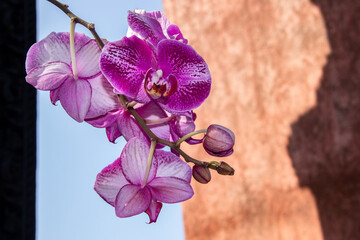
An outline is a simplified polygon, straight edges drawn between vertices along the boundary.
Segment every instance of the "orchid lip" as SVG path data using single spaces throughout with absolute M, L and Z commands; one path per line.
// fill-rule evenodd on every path
M 149 69 L 146 74 L 145 77 L 145 84 L 144 82 L 146 92 L 154 99 L 163 98 L 167 98 L 173 94 L 177 89 L 177 78 L 173 74 L 169 74 L 165 79 L 163 76 L 163 71 L 160 69 L 156 71 L 152 69 Z

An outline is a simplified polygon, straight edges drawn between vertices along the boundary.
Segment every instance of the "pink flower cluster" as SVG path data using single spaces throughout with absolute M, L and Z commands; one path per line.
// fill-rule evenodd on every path
M 177 26 L 169 23 L 166 17 L 161 12 L 129 11 L 128 16 L 129 30 L 127 36 L 116 42 L 108 42 L 101 50 L 95 40 L 76 32 L 72 40 L 69 33 L 52 33 L 44 39 L 36 43 L 29 49 L 26 60 L 26 81 L 38 89 L 50 91 L 50 99 L 53 104 L 59 101 L 67 113 L 78 122 L 86 122 L 97 128 L 105 128 L 109 142 L 113 142 L 122 135 L 127 142 L 119 158 L 100 172 L 96 179 L 94 190 L 114 208 L 118 217 L 130 217 L 144 212 L 148 214 L 151 222 L 155 222 L 164 203 L 175 203 L 184 201 L 192 197 L 194 193 L 190 184 L 192 171 L 189 165 L 179 158 L 179 154 L 162 150 L 163 145 L 153 141 L 126 107 L 120 104 L 118 96 L 124 96 L 130 102 L 134 103 L 133 108 L 144 121 L 147 127 L 160 139 L 174 143 L 185 137 L 187 142 L 193 144 L 201 143 L 209 154 L 220 157 L 229 155 L 233 152 L 234 136 L 230 130 L 218 125 L 211 125 L 203 139 L 192 139 L 188 134 L 194 132 L 196 115 L 193 110 L 202 104 L 209 94 L 211 85 L 211 76 L 206 62 L 188 43 Z M 197 167 L 195 175 L 204 183 L 210 180 L 209 176 L 201 176 L 202 172 L 210 174 L 207 167 L 205 172 Z M 75 43 L 71 51 L 71 41 Z

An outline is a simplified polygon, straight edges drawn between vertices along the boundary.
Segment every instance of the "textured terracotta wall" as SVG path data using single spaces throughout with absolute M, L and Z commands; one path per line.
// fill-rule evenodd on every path
M 178 24 L 190 43 L 207 61 L 213 77 L 211 96 L 201 108 L 197 109 L 198 119 L 198 128 L 205 128 L 212 123 L 222 124 L 234 130 L 236 137 L 235 154 L 226 159 L 236 170 L 235 175 L 231 177 L 213 175 L 213 180 L 207 185 L 194 184 L 195 197 L 184 204 L 184 217 L 187 240 L 202 239 L 271 239 L 303 240 L 308 239 L 341 240 L 346 239 L 360 239 L 360 42 L 360 1 L 340 0 L 240 0 L 164 0 L 165 12 L 172 22 Z M 201 148 L 190 147 L 186 151 L 202 160 L 212 160 Z

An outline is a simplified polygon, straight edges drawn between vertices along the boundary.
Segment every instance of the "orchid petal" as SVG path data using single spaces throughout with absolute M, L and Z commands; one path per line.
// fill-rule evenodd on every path
M 44 39 L 32 45 L 27 54 L 26 63 L 25 62 L 27 72 L 34 68 L 47 63 L 57 61 L 63 62 L 70 65 L 71 61 L 70 52 L 69 33 L 56 33 L 52 32 Z M 75 51 L 77 51 L 91 39 L 84 34 L 80 33 L 75 33 Z
M 122 108 L 117 109 L 112 111 L 110 111 L 103 115 L 95 118 L 87 119 L 86 118 L 86 122 L 90 124 L 95 127 L 99 128 L 103 128 L 108 127 L 115 123 L 117 120 L 119 114 L 123 111 Z
M 157 219 L 162 207 L 162 203 L 160 202 L 155 201 L 157 200 L 152 199 L 148 209 L 146 210 L 146 214 L 148 214 L 150 220 L 149 224 L 150 223 L 156 222 Z
M 211 83 L 211 76 L 207 65 L 203 58 L 199 55 L 196 52 L 192 47 L 175 40 L 162 40 L 158 45 L 158 54 L 159 68 L 163 70 L 164 76 L 167 76 L 172 73 L 178 80 L 178 87 L 175 93 L 169 96 L 164 104 L 159 101 L 159 103 L 164 109 L 172 113 L 181 112 L 191 110 L 201 105 L 210 93 Z
M 128 184 L 121 188 L 116 198 L 115 203 L 115 212 L 118 217 L 128 217 L 136 215 L 146 211 L 149 207 L 151 200 L 151 194 L 148 188 L 142 188 L 139 186 Z
M 119 158 L 111 164 L 109 165 L 105 168 L 97 175 L 95 184 L 94 188 L 97 193 L 107 202 L 111 205 L 115 207 L 115 200 L 118 193 L 122 187 L 128 183 L 122 172 L 120 164 L 120 158 Z
M 107 137 L 110 142 L 115 143 L 115 140 L 121 136 L 122 136 L 121 132 L 120 132 L 117 124 L 113 124 L 113 125 L 106 128 L 106 133 Z
M 99 60 L 100 62 L 100 55 L 101 51 L 95 40 L 89 40 L 85 45 L 81 47 L 77 53 L 76 51 L 76 62 L 78 73 L 79 78 L 90 78 L 100 73 Z
M 133 184 L 138 185 L 142 185 L 146 170 L 148 160 L 149 150 L 150 146 L 143 139 L 139 138 L 131 138 L 125 146 L 122 152 L 121 157 L 121 165 L 125 176 L 128 181 Z M 155 157 L 153 160 L 150 170 L 148 178 L 148 182 L 152 180 L 155 176 L 157 167 L 157 162 Z
M 50 99 L 52 104 L 55 105 L 56 105 L 56 103 L 59 99 L 59 88 L 52 90 L 50 90 Z
M 191 177 L 191 167 L 177 156 L 173 153 L 161 150 L 157 150 L 156 152 L 155 150 L 154 156 L 157 160 L 157 164 L 158 162 L 156 177 L 175 177 L 183 180 L 189 183 L 190 183 Z
M 148 12 L 144 11 L 143 15 L 144 14 L 149 17 L 156 19 L 160 24 L 162 28 L 164 35 L 167 36 L 167 32 L 165 30 L 171 25 L 165 14 L 160 11 L 152 11 Z M 135 10 L 136 13 L 141 13 L 139 12 L 138 12 Z
M 128 111 L 122 113 L 119 117 L 119 127 L 120 131 L 126 140 L 136 137 L 146 138 L 147 142 L 150 143 L 150 140 L 134 118 L 131 115 Z M 163 118 L 167 117 L 166 113 L 161 109 L 159 105 L 154 102 L 150 102 L 148 103 L 136 108 L 136 110 L 141 117 L 145 119 L 154 120 Z M 163 122 L 165 123 L 149 124 L 148 126 L 153 133 L 157 136 L 165 140 L 170 140 L 170 128 L 168 122 Z M 161 148 L 164 146 L 158 143 L 157 148 Z
M 190 199 L 194 193 L 192 188 L 190 184 L 185 180 L 173 177 L 155 177 L 148 185 L 151 189 L 151 191 L 153 198 L 161 202 L 168 203 L 175 203 L 184 201 Z
M 27 82 L 34 86 L 36 88 L 40 90 L 53 90 L 57 88 L 68 78 L 72 77 L 72 73 L 69 65 L 63 62 L 51 62 L 39 66 L 34 68 L 30 71 L 29 71 L 27 76 L 25 77 Z
M 178 26 L 174 24 L 170 24 L 172 25 L 169 25 L 167 29 L 167 33 L 171 39 L 173 39 L 181 41 L 185 44 L 189 43 L 188 42 L 187 39 L 184 38 Z
M 143 83 L 146 72 L 151 67 L 154 60 L 154 56 L 150 47 L 142 40 L 135 36 L 128 38 L 124 37 L 121 41 L 106 44 L 101 55 L 100 64 L 101 71 L 115 89 L 118 92 L 127 96 L 128 97 L 140 102 L 144 102 L 144 93 L 139 93 L 139 89 L 143 88 Z M 148 99 L 145 101 L 149 101 L 149 97 Z
M 104 77 L 104 76 L 100 74 L 96 77 L 88 80 L 88 81 L 91 86 L 92 91 L 91 98 L 91 104 L 89 110 L 86 115 L 86 118 L 92 118 L 97 117 L 106 113 L 112 110 L 119 108 L 120 106 L 117 96 L 113 91 L 112 87 L 109 83 Z
M 118 117 L 118 125 L 119 129 L 126 141 L 128 141 L 133 138 L 136 137 L 143 138 L 145 137 L 143 132 L 142 130 L 135 119 L 134 119 L 128 111 L 124 112 Z
M 172 141 L 176 141 L 187 134 L 193 132 L 195 129 L 195 124 L 194 122 L 196 118 L 196 114 L 191 111 L 187 111 L 182 113 L 183 115 L 176 116 L 176 118 L 171 121 L 170 125 L 170 129 L 172 140 Z M 195 139 L 191 137 L 185 140 L 189 144 L 197 144 L 202 143 L 203 139 Z
M 176 116 L 176 118 L 171 121 L 170 125 L 170 129 L 173 140 L 173 141 L 177 141 L 180 138 L 184 136 L 189 133 L 193 132 L 195 129 L 195 124 L 192 117 L 184 116 Z
M 91 88 L 89 83 L 85 80 L 78 80 L 70 79 L 65 81 L 61 87 L 59 93 L 59 98 L 62 105 L 66 112 L 74 119 L 79 122 L 83 121 L 88 111 L 90 106 L 91 94 Z
M 114 143 L 116 139 L 122 135 L 119 129 L 118 125 L 118 121 L 119 115 L 123 112 L 123 108 L 118 108 L 118 109 L 107 112 L 106 114 L 95 118 L 90 119 L 86 119 L 86 122 L 97 128 L 106 128 L 106 134 L 110 142 Z
M 128 11 L 128 23 L 131 28 L 143 38 L 145 39 L 149 39 L 151 43 L 155 46 L 157 45 L 159 41 L 166 38 L 164 34 L 161 26 L 159 22 L 155 19 L 149 16 L 147 16 L 143 14 L 139 14 L 134 12 Z
M 149 120 L 154 120 L 164 118 L 168 117 L 167 116 L 167 115 L 164 111 L 159 105 L 154 102 L 150 102 L 150 103 L 144 105 L 136 109 L 139 115 L 143 118 Z M 165 123 L 149 124 L 148 126 L 153 133 L 160 138 L 161 138 L 168 141 L 170 140 L 170 127 L 168 122 L 163 122 Z

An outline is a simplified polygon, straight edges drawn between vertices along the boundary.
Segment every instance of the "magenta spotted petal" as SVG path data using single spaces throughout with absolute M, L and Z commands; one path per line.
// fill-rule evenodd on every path
M 158 11 L 147 12 L 144 10 L 135 10 L 134 12 L 128 11 L 128 17 L 129 29 L 127 35 L 127 37 L 135 35 L 150 42 L 155 48 L 159 42 L 164 39 L 174 39 L 187 44 L 187 40 L 183 36 L 178 26 L 174 24 L 170 24 L 167 18 L 162 12 Z
M 128 11 L 128 21 L 130 28 L 132 28 L 134 32 L 138 33 L 143 39 L 149 39 L 150 42 L 156 46 L 159 41 L 166 38 L 166 37 L 163 33 L 163 31 L 161 25 L 156 19 L 146 15 L 147 14 L 139 14 L 134 12 Z
M 165 77 L 171 74 L 177 78 L 178 85 L 176 91 L 163 102 L 159 100 L 159 104 L 166 110 L 173 113 L 188 111 L 199 107 L 209 95 L 211 86 L 211 76 L 207 65 L 203 58 L 190 46 L 174 40 L 162 40 L 158 46 L 158 59 L 159 67 L 163 72 L 163 76 Z
M 118 93 L 126 95 L 129 98 L 142 103 L 148 102 L 152 99 L 158 103 L 162 108 L 171 113 L 179 115 L 198 107 L 202 104 L 209 94 L 211 86 L 211 76 L 207 65 L 202 57 L 196 53 L 194 49 L 190 46 L 175 40 L 163 40 L 159 42 L 156 53 L 142 40 L 135 36 L 128 38 L 124 38 L 118 42 L 106 44 L 101 56 L 100 65 L 102 72 Z
M 132 99 L 135 99 L 140 102 L 147 102 L 151 99 L 143 99 L 144 90 L 141 91 L 146 72 L 151 67 L 155 60 L 155 56 L 149 46 L 142 40 L 135 36 L 128 38 L 124 37 L 122 40 L 105 45 L 102 52 L 100 62 L 100 67 L 102 72 L 118 93 L 123 94 Z
M 118 217 L 128 217 L 145 212 L 149 215 L 150 222 L 155 222 L 162 207 L 162 202 L 169 203 L 175 203 L 187 200 L 193 196 L 193 191 L 190 185 L 191 175 L 191 168 L 177 156 L 171 153 L 160 150 L 155 150 L 149 173 L 147 168 L 149 148 L 149 144 L 140 138 L 132 138 L 125 146 L 119 159 L 118 159 L 100 172 L 97 177 L 94 189 L 103 199 L 113 206 Z

